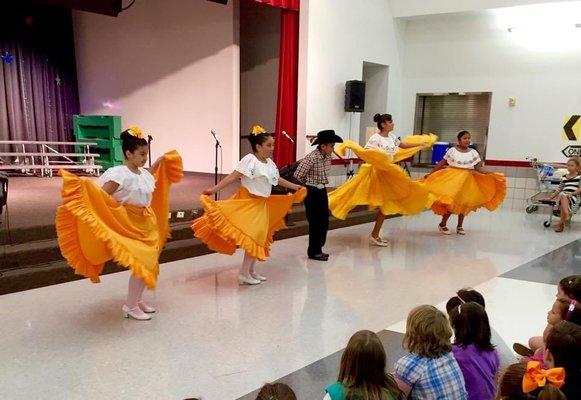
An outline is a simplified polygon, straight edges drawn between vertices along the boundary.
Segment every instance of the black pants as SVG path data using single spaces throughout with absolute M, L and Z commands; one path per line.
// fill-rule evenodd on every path
M 304 201 L 306 216 L 309 223 L 309 246 L 307 252 L 308 256 L 315 256 L 321 254 L 326 241 L 327 233 L 329 225 L 329 209 L 327 192 L 325 188 L 319 189 L 307 185 L 307 195 Z

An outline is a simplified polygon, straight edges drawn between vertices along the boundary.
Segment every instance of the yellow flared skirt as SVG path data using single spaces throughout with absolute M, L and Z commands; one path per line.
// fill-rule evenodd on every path
M 455 168 L 446 168 L 430 175 L 423 181 L 429 191 L 436 198 L 431 207 L 432 211 L 438 215 L 444 215 L 448 213 L 466 215 L 482 207 L 492 211 L 498 207 L 503 201 L 506 194 L 506 181 L 504 175 L 499 173 L 482 174 L 474 170 Z
M 306 189 L 303 188 L 293 194 L 283 195 L 272 195 L 268 197 L 261 197 L 250 194 L 247 189 L 241 188 L 234 196 L 227 200 L 216 201 L 205 195 L 201 195 L 200 199 L 205 211 L 203 216 L 195 220 L 192 226 L 195 236 L 204 242 L 212 250 L 224 254 L 232 255 L 237 247 L 241 247 L 253 257 L 263 261 L 269 256 L 269 250 L 275 232 L 286 227 L 283 219 L 294 203 L 300 203 L 306 196 Z
M 62 170 L 63 184 L 62 191 L 63 205 L 57 208 L 56 227 L 59 246 L 64 257 L 77 274 L 87 277 L 96 283 L 100 282 L 99 276 L 106 262 L 112 260 L 129 269 L 151 289 L 155 287 L 159 270 L 158 257 L 169 235 L 169 189 L 171 184 L 179 181 L 183 175 L 181 158 L 177 152 L 173 151 L 165 154 L 154 176 L 156 184 L 151 207 L 139 207 L 120 204 L 93 182 Z
M 364 149 L 360 146 L 352 142 L 347 142 L 338 148 L 342 152 L 346 147 L 354 151 L 357 156 L 366 162 L 360 168 L 356 176 L 329 194 L 329 207 L 331 212 L 336 218 L 345 219 L 350 211 L 355 207 L 361 205 L 367 205 L 371 209 L 378 209 L 385 215 L 399 214 L 406 215 L 413 215 L 419 213 L 431 205 L 433 198 L 427 189 L 422 183 L 412 180 L 406 172 L 399 166 L 393 163 L 393 158 L 380 150 L 370 149 Z M 406 158 L 414 154 L 410 151 L 405 151 Z M 417 147 L 415 153 L 422 148 Z

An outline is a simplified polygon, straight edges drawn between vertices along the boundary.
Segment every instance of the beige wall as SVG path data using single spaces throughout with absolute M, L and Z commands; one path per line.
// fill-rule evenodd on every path
M 191 171 L 212 172 L 214 163 L 213 140 L 209 131 L 213 129 L 219 132 L 223 146 L 224 172 L 229 172 L 238 160 L 239 150 L 239 60 L 237 40 L 237 25 L 236 1 L 230 1 L 227 6 L 206 1 L 176 0 L 142 0 L 116 18 L 81 12 L 74 12 L 74 27 L 81 110 L 83 114 L 122 115 L 124 127 L 135 123 L 154 137 L 152 148 L 154 158 L 169 149 L 177 149 L 182 154 L 185 169 Z

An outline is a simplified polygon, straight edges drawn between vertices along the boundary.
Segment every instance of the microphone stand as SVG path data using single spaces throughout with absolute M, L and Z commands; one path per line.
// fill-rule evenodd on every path
M 289 160 L 288 166 L 290 166 L 292 162 L 292 153 L 295 142 L 286 132 L 286 131 L 282 130 L 281 133 L 286 139 L 292 143 L 292 144 L 289 148 Z M 293 220 L 292 222 L 290 219 L 290 213 L 285 215 L 285 224 L 288 226 L 294 226 L 296 225 Z
M 215 159 L 214 178 L 214 182 L 216 186 L 218 183 L 218 151 L 221 146 L 218 138 L 216 134 L 212 129 L 211 133 L 215 140 Z M 217 200 L 218 198 L 218 193 L 214 193 L 214 199 Z
M 153 139 L 151 135 L 148 135 L 148 147 L 149 163 L 149 167 L 150 169 L 152 164 L 151 161 L 151 143 Z

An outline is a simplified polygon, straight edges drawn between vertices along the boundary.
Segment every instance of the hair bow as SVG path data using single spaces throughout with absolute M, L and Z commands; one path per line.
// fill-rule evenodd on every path
M 527 364 L 527 368 L 523 377 L 522 386 L 524 393 L 529 393 L 540 387 L 544 387 L 548 381 L 549 382 L 559 388 L 565 383 L 565 372 L 563 367 L 547 369 L 542 369 L 540 361 L 529 361 Z
M 262 127 L 259 125 L 255 125 L 252 127 L 252 131 L 251 134 L 253 135 L 257 135 L 261 134 L 266 133 L 266 130 Z
M 136 126 L 130 126 L 127 130 L 128 133 L 133 136 L 137 138 L 142 139 L 144 138 L 144 136 L 140 128 Z

